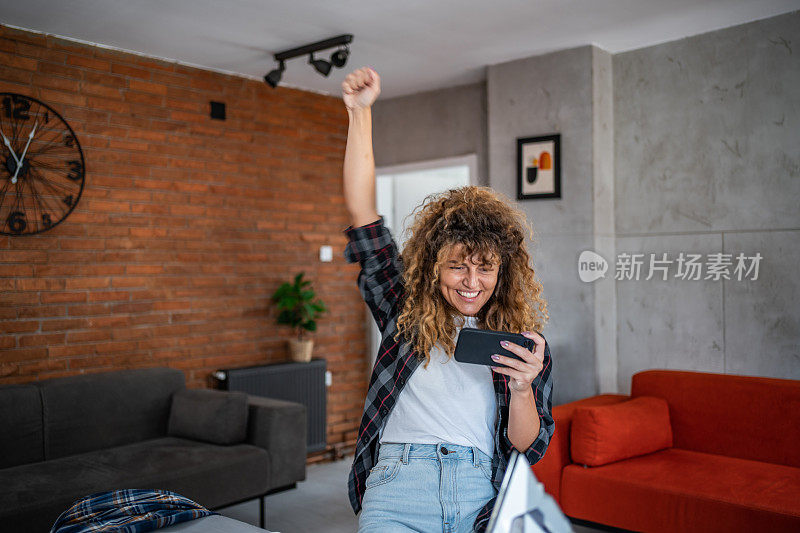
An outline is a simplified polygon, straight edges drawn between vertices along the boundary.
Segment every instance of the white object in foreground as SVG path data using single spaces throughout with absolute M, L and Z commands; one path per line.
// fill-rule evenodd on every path
M 487 529 L 487 533 L 571 533 L 572 529 L 569 521 L 561 511 L 554 499 L 544 491 L 544 486 L 533 474 L 531 467 L 525 456 L 513 450 Z

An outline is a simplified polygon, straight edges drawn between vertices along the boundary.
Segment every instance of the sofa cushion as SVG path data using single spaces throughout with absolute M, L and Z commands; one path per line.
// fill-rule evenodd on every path
M 216 508 L 265 493 L 268 487 L 270 465 L 267 451 L 251 445 L 220 446 L 171 437 L 165 437 L 123 446 L 105 449 L 58 459 L 0 470 L 0 522 L 2 529 L 19 533 L 48 531 L 58 516 L 79 498 L 96 492 L 126 488 L 171 490 L 210 508 Z
M 800 468 L 671 448 L 662 451 L 598 467 L 568 466 L 564 469 L 560 504 L 568 516 L 635 531 L 695 533 L 741 531 L 800 532 Z
M 207 390 L 186 390 L 178 392 L 173 396 L 168 427 L 168 435 L 197 440 L 223 445 L 235 444 L 245 440 L 247 433 L 247 420 L 248 414 L 247 395 L 242 392 L 230 392 L 205 389 Z
M 0 434 L 0 469 L 44 460 L 42 417 L 42 406 L 38 388 L 31 385 L 9 385 L 0 387 Z
M 669 418 L 669 410 L 665 400 L 652 397 L 641 397 L 620 403 L 577 408 L 573 415 L 571 429 L 571 454 L 573 462 L 593 466 L 598 466 L 672 447 L 672 435 Z
M 604 394 L 553 407 L 552 413 L 556 426 L 545 455 L 536 464 L 532 465 L 532 469 L 538 480 L 544 484 L 546 491 L 559 502 L 562 471 L 565 466 L 571 463 L 570 440 L 572 417 L 576 409 L 587 406 L 617 404 L 630 399 L 627 395 L 609 394 Z
M 54 379 L 36 383 L 41 391 L 43 407 L 45 458 L 52 459 L 104 448 L 165 436 L 172 394 L 184 388 L 184 377 L 181 371 L 165 368 L 151 368 L 82 375 Z

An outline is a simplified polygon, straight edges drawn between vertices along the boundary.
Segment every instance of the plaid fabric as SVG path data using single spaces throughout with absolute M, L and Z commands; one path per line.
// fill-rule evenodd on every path
M 98 493 L 79 499 L 66 511 L 59 516 L 49 533 L 83 533 L 100 532 L 133 533 L 145 532 L 214 514 L 198 504 L 182 496 L 166 490 L 147 490 L 126 489 Z
M 362 268 L 358 276 L 359 289 L 381 332 L 381 343 L 372 372 L 357 440 L 355 455 L 348 482 L 350 502 L 356 514 L 360 511 L 367 475 L 377 460 L 379 449 L 378 434 L 405 384 L 421 362 L 408 342 L 402 339 L 395 341 L 396 323 L 404 291 L 402 279 L 402 265 L 396 245 L 381 216 L 378 221 L 358 228 L 348 227 L 345 232 L 349 240 L 345 250 L 345 257 L 350 263 L 358 262 Z M 551 414 L 552 404 L 552 365 L 549 347 L 546 343 L 543 370 L 532 384 L 541 424 L 539 435 L 524 453 L 531 465 L 538 462 L 545 452 L 555 427 Z M 494 436 L 495 448 L 492 463 L 492 479 L 495 489 L 499 491 L 513 447 L 507 435 L 509 399 L 508 377 L 501 374 L 492 374 L 497 406 L 497 423 Z M 484 532 L 496 500 L 496 496 L 482 508 L 474 524 L 475 532 Z

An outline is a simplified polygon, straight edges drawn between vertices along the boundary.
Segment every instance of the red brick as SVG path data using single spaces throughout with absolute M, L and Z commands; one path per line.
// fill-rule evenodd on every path
M 160 265 L 128 265 L 126 268 L 126 273 L 131 275 L 144 274 L 160 274 L 164 272 L 164 267 Z
M 111 316 L 109 317 L 101 317 L 89 318 L 87 322 L 88 327 L 95 328 L 106 328 L 127 327 L 130 323 L 129 317 L 125 316 Z
M 127 92 L 124 96 L 125 101 L 135 105 L 135 106 L 141 104 L 147 106 L 163 106 L 164 102 L 164 97 L 160 95 L 134 92 Z M 140 106 L 138 108 L 140 112 L 144 109 Z M 155 110 L 150 110 L 151 114 Z
M 106 304 L 80 304 L 76 305 L 70 305 L 68 308 L 68 312 L 69 316 L 86 316 L 107 315 L 109 314 L 109 310 Z
M 39 63 L 37 59 L 33 58 L 25 57 L 13 54 L 4 53 L 0 52 L 0 64 L 7 68 L 21 69 L 31 71 L 36 71 Z
M 18 363 L 18 371 L 20 375 L 35 376 L 48 371 L 52 371 L 65 370 L 67 367 L 67 360 L 55 360 L 50 359 L 27 363 Z
M 39 330 L 40 322 L 31 320 L 2 320 L 0 323 L 0 333 L 5 334 L 27 332 L 31 332 Z
M 88 296 L 89 301 L 127 301 L 130 297 L 130 293 L 127 291 L 91 291 Z
M 67 333 L 66 338 L 67 344 L 81 343 L 99 341 L 110 340 L 113 332 L 109 330 L 92 329 L 94 330 L 71 332 Z
M 60 248 L 63 250 L 101 250 L 105 249 L 105 239 L 61 239 L 60 244 Z
M 130 79 L 128 86 L 130 90 L 138 91 L 161 95 L 167 95 L 167 87 L 160 83 L 154 83 L 136 79 Z
M 20 42 L 18 41 L 6 38 L 0 38 L 0 50 L 4 52 L 11 53 L 11 54 L 16 53 Z
M 29 318 L 41 318 L 64 317 L 66 314 L 66 306 L 44 306 L 38 305 L 35 307 L 17 307 L 18 318 L 22 319 Z
M 90 344 L 71 344 L 73 345 L 55 346 L 48 347 L 47 351 L 50 358 L 53 359 L 83 355 L 95 354 L 95 346 Z
M 32 292 L 20 292 L 4 291 L 0 293 L 0 307 L 7 306 L 34 305 L 39 303 L 39 298 L 38 293 Z
M 0 263 L 23 263 L 46 262 L 48 257 L 47 253 L 43 251 L 28 251 L 6 250 L 0 250 Z M 10 265 L 3 265 L 3 272 L 4 276 L 8 271 L 7 269 L 23 268 L 30 268 L 30 264 L 22 266 Z
M 98 343 L 95 347 L 97 354 L 115 353 L 136 350 L 136 342 L 124 341 L 114 342 L 110 342 Z
M 96 83 L 83 82 L 81 85 L 81 92 L 85 94 L 97 96 L 113 100 L 117 99 L 121 101 L 123 94 L 120 88 L 110 86 Z
M 67 64 L 95 70 L 106 71 L 110 71 L 110 62 L 77 55 L 71 55 L 67 57 Z
M 89 210 L 113 213 L 126 212 L 130 211 L 130 203 L 122 201 L 92 200 L 87 199 L 86 202 L 81 202 L 86 204 L 84 207 Z
M 151 303 L 142 302 L 136 303 L 128 302 L 130 303 L 122 303 L 112 304 L 111 311 L 116 314 L 121 313 L 141 313 L 150 311 L 154 308 Z
M 119 150 L 126 150 L 147 151 L 149 146 L 147 143 L 130 141 L 114 140 L 113 139 L 109 141 L 109 148 Z
M 76 80 L 60 77 L 49 76 L 38 74 L 33 74 L 32 82 L 35 86 L 63 91 L 78 92 L 80 85 L 78 81 Z
M 86 99 L 86 105 L 94 110 L 105 110 L 117 113 L 123 113 L 127 115 L 131 114 L 131 108 L 130 104 L 113 99 L 95 96 L 88 96 Z
M 86 106 L 86 98 L 80 94 L 46 89 L 40 89 L 38 92 L 38 96 L 43 100 L 47 102 L 51 105 L 54 103 L 65 104 L 75 106 Z
M 144 79 L 149 79 L 151 75 L 149 70 L 133 66 L 116 63 L 112 63 L 111 68 L 111 72 L 117 74 L 135 78 Z
M 63 279 L 37 278 L 18 278 L 16 281 L 16 286 L 17 290 L 26 291 L 35 291 L 44 290 L 48 291 L 53 290 L 63 290 L 66 286 L 66 281 Z
M 48 354 L 48 349 L 44 348 L 18 348 L 14 349 L 4 350 L 0 356 L 0 362 L 5 364 L 46 359 Z
M 62 333 L 57 333 L 53 334 L 23 335 L 19 337 L 19 347 L 38 346 L 44 346 L 58 344 L 64 344 L 65 340 L 66 334 Z
M 62 319 L 58 320 L 43 320 L 41 327 L 42 331 L 64 331 L 76 329 L 82 329 L 87 327 L 88 323 L 86 319 Z
M 53 303 L 82 302 L 87 302 L 87 292 L 54 292 L 52 293 L 41 293 L 41 300 L 42 304 Z

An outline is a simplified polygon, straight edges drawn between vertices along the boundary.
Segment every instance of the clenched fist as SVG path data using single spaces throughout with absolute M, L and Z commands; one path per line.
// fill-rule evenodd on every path
M 360 108 L 369 108 L 377 98 L 380 93 L 380 78 L 377 72 L 367 66 L 348 74 L 342 84 L 343 98 L 345 105 L 349 111 Z

